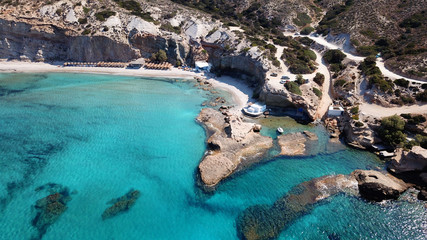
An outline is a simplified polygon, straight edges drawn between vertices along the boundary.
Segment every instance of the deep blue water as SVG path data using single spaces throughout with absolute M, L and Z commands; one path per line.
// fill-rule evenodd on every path
M 0 74 L 0 239 L 30 239 L 37 236 L 37 230 L 32 224 L 36 212 L 34 206 L 37 200 L 47 196 L 47 190 L 35 191 L 37 187 L 50 183 L 59 184 L 70 189 L 71 199 L 67 204 L 67 210 L 47 230 L 42 239 L 237 239 L 235 219 L 247 207 L 258 204 L 271 204 L 296 185 L 312 178 L 330 174 L 347 174 L 356 169 L 385 168 L 383 164 L 372 154 L 351 149 L 342 145 L 328 144 L 327 132 L 321 127 L 303 126 L 288 118 L 279 123 L 289 132 L 305 130 L 314 131 L 320 136 L 319 145 L 312 148 L 315 155 L 309 157 L 293 158 L 282 157 L 262 162 L 236 174 L 220 185 L 214 194 L 205 195 L 197 188 L 195 172 L 205 149 L 205 135 L 203 129 L 194 120 L 208 96 L 202 91 L 193 87 L 193 82 L 108 75 L 59 74 Z M 327 239 L 333 237 L 344 239 L 426 239 L 427 217 L 425 205 L 418 201 L 401 201 L 378 204 L 369 203 L 355 197 L 339 195 L 317 206 L 314 211 L 297 220 L 282 232 L 280 239 Z M 126 194 L 130 189 L 137 189 L 142 193 L 133 208 L 126 212 L 103 221 L 101 217 L 110 200 Z M 274 126 L 263 128 L 262 134 L 274 136 Z

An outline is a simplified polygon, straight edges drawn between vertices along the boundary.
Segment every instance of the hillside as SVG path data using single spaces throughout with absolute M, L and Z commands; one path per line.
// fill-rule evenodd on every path
M 350 34 L 352 43 L 356 47 L 359 54 L 366 56 L 371 55 L 376 55 L 379 51 L 386 60 L 386 65 L 395 71 L 414 78 L 423 79 L 427 79 L 427 45 L 427 1 L 391 0 L 379 1 L 361 0 L 357 1 L 349 0 L 330 8 L 325 17 L 317 27 L 318 32 L 324 34 L 333 34 L 346 33 Z M 319 0 L 318 3 L 322 5 L 324 1 Z

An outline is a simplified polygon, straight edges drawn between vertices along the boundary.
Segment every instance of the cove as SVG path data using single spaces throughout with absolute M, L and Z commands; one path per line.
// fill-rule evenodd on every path
M 331 174 L 347 174 L 356 169 L 384 168 L 384 164 L 370 153 L 343 147 L 329 151 L 327 134 L 321 126 L 300 125 L 289 118 L 286 123 L 281 122 L 288 132 L 307 130 L 315 131 L 319 137 L 318 154 L 306 157 L 280 157 L 254 165 L 223 182 L 213 194 L 204 194 L 196 185 L 196 170 L 205 150 L 205 132 L 194 120 L 201 109 L 201 104 L 211 96 L 193 86 L 194 82 L 182 80 L 105 75 L 47 73 L 43 74 L 0 74 L 0 229 L 0 237 L 7 239 L 237 239 L 236 220 L 239 214 L 252 205 L 271 205 L 295 186 L 310 179 Z M 419 202 L 402 200 L 381 205 L 369 203 L 358 198 L 339 195 L 315 206 L 313 211 L 297 219 L 281 232 L 279 239 L 367 239 L 377 236 L 381 238 L 422 239 L 426 233 L 426 219 L 425 208 Z M 44 198 L 50 191 L 43 187 L 50 183 L 67 188 L 71 196 L 62 215 L 40 237 L 32 222 L 36 214 L 34 206 L 38 200 Z M 122 214 L 103 220 L 102 213 L 111 206 L 110 201 L 126 194 L 133 188 L 141 193 L 132 208 Z M 263 134 L 274 136 L 274 126 L 263 128 Z

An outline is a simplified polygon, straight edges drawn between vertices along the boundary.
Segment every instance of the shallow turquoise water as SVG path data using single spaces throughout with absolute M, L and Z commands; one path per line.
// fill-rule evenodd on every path
M 201 108 L 200 104 L 207 99 L 206 93 L 192 87 L 193 83 L 155 79 L 101 75 L 63 74 L 0 74 L 0 239 L 29 239 L 38 233 L 31 223 L 35 215 L 34 205 L 37 200 L 46 196 L 46 191 L 35 192 L 36 188 L 47 183 L 56 183 L 68 187 L 73 194 L 67 210 L 47 231 L 42 239 L 237 239 L 235 221 L 238 214 L 248 207 L 257 204 L 271 204 L 297 184 L 315 177 L 336 173 L 348 173 L 358 168 L 385 168 L 372 154 L 343 147 L 328 148 L 326 133 L 323 128 L 294 124 L 287 127 L 288 131 L 313 130 L 320 136 L 320 144 L 316 147 L 317 155 L 311 157 L 270 159 L 237 174 L 219 186 L 216 192 L 210 195 L 203 194 L 196 186 L 195 172 L 205 149 L 205 135 L 203 130 L 194 120 Z M 425 237 L 427 225 L 425 209 L 421 202 L 405 203 L 371 204 L 354 197 L 338 196 L 320 205 L 311 213 L 299 219 L 281 233 L 280 239 L 328 239 L 328 235 L 339 236 L 343 239 L 370 239 L 374 238 L 421 239 Z M 134 207 L 127 212 L 103 221 L 101 215 L 110 200 L 122 196 L 132 188 L 140 190 L 141 194 Z M 265 128 L 262 133 L 274 136 L 274 129 Z

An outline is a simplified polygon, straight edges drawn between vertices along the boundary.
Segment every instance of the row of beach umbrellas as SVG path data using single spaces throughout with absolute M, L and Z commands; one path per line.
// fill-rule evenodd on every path
M 143 67 L 150 69 L 161 69 L 163 70 L 170 69 L 172 66 L 173 65 L 167 62 L 163 62 L 164 63 L 148 63 Z
M 92 67 L 113 67 L 122 68 L 128 65 L 126 63 L 118 62 L 66 62 L 65 61 L 64 66 L 73 66 Z

